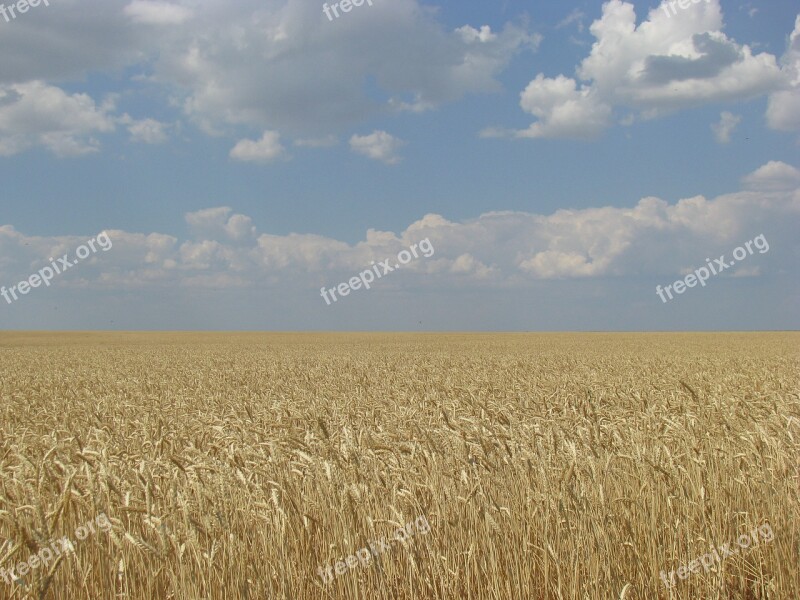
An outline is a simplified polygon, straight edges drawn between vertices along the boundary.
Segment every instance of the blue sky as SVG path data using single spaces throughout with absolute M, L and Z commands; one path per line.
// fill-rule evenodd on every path
M 656 2 L 557 2 L 373 0 L 331 21 L 312 0 L 184 0 L 53 0 L 0 24 L 0 285 L 13 286 L 105 230 L 114 245 L 10 303 L 0 298 L 0 329 L 532 330 L 793 329 L 798 327 L 798 214 L 800 210 L 800 12 L 794 2 L 680 1 L 669 15 Z M 664 304 L 655 291 L 763 233 L 771 247 Z M 436 251 L 329 305 L 319 294 L 425 238 Z

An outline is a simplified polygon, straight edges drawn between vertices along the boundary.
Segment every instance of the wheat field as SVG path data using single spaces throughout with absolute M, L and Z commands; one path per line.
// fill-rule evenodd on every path
M 0 568 L 15 572 L 0 581 L 0 598 L 189 600 L 287 598 L 472 599 L 793 599 L 800 598 L 800 451 L 799 333 L 648 334 L 401 334 L 45 333 L 0 333 Z M 431 529 L 327 580 L 318 573 L 423 515 Z M 663 576 L 766 523 L 775 535 L 666 585 Z M 17 565 L 66 535 L 75 547 L 21 575 Z M 75 531 L 105 514 L 110 525 L 75 540 Z

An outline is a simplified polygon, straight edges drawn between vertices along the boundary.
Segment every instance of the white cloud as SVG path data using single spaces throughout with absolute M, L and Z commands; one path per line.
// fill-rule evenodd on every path
M 14 155 L 36 146 L 42 146 L 60 157 L 74 157 L 97 151 L 100 145 L 94 134 L 111 132 L 115 129 L 114 121 L 108 113 L 112 106 L 97 106 L 92 98 L 86 94 L 68 94 L 59 88 L 39 81 L 0 86 L 0 156 Z
M 256 230 L 249 217 L 239 214 L 232 214 L 232 208 L 223 206 L 186 213 L 185 218 L 193 234 L 204 239 L 219 239 L 238 242 L 255 239 Z
M 480 279 L 489 277 L 493 275 L 493 269 L 485 265 L 468 253 L 464 253 L 451 262 L 449 272 L 457 274 L 469 275 Z
M 211 125 L 241 124 L 286 132 L 302 137 L 323 136 L 354 125 L 389 109 L 422 112 L 470 94 L 501 90 L 497 77 L 521 49 L 535 49 L 541 37 L 512 24 L 496 32 L 484 25 L 477 28 L 466 26 L 448 32 L 435 20 L 434 13 L 421 7 L 418 0 L 399 0 L 377 3 L 367 11 L 355 11 L 332 24 L 326 19 L 317 4 L 296 0 L 265 2 L 248 1 L 227 5 L 222 23 L 219 14 L 221 8 L 199 8 L 192 29 L 168 36 L 160 43 L 154 79 L 182 91 L 184 113 L 197 122 Z M 384 99 L 379 101 L 363 85 L 368 80 L 373 82 Z
M 792 166 L 780 161 L 770 161 L 752 173 L 743 178 L 743 182 L 747 189 L 762 191 L 783 191 L 792 190 L 800 187 L 800 171 Z
M 473 27 L 467 25 L 456 29 L 456 32 L 460 34 L 463 40 L 468 43 L 478 42 L 485 43 L 497 40 L 497 34 L 493 33 L 490 27 L 486 25 L 482 26 L 479 30 Z
M 602 274 L 608 267 L 611 258 L 606 258 L 602 260 L 592 261 L 591 257 L 579 252 L 566 252 L 551 250 L 546 250 L 524 260 L 519 263 L 520 268 L 539 278 L 581 277 Z
M 800 131 L 800 89 L 796 89 L 789 91 L 782 91 L 774 93 L 770 96 L 767 113 L 767 122 L 772 129 L 786 131 Z
M 560 76 L 554 79 L 546 78 L 541 74 L 527 86 L 521 95 L 521 108 L 540 119 L 525 130 L 517 133 L 517 137 L 556 137 L 587 138 L 596 137 L 607 127 L 611 114 L 610 106 L 598 101 L 590 87 L 577 88 L 575 80 Z
M 169 94 L 171 102 L 204 131 L 228 133 L 242 124 L 259 131 L 274 130 L 299 138 L 320 138 L 350 129 L 367 120 L 397 110 L 419 112 L 432 109 L 470 94 L 502 90 L 498 77 L 520 51 L 536 49 L 542 36 L 529 32 L 526 26 L 510 24 L 495 29 L 480 23 L 445 28 L 436 12 L 418 0 L 377 1 L 369 10 L 355 11 L 331 24 L 316 3 L 300 0 L 238 0 L 234 2 L 183 0 L 82 0 L 80 11 L 70 4 L 56 3 L 21 27 L 5 27 L 0 38 L 0 84 L 40 79 L 51 81 L 79 81 L 96 72 L 132 72 L 147 84 Z
M 669 277 L 704 264 L 707 257 L 723 254 L 763 233 L 771 247 L 784 249 L 754 260 L 740 276 L 779 273 L 791 277 L 799 271 L 794 257 L 799 250 L 796 229 L 800 208 L 800 171 L 795 167 L 773 160 L 744 178 L 745 190 L 709 199 L 698 196 L 671 202 L 648 196 L 630 207 L 601 207 L 541 214 L 505 211 L 490 212 L 459 223 L 430 213 L 398 233 L 369 229 L 362 241 L 352 244 L 312 233 L 259 234 L 250 218 L 223 205 L 185 214 L 192 238 L 181 242 L 172 236 L 156 233 L 146 235 L 110 230 L 114 248 L 74 272 L 86 285 L 137 287 L 166 283 L 179 286 L 257 286 L 268 280 L 309 287 L 340 281 L 428 237 L 435 249 L 434 257 L 412 261 L 385 285 L 402 285 L 407 282 L 445 289 L 458 285 L 518 287 L 529 285 L 536 280 L 649 276 Z M 45 258 L 71 252 L 87 238 L 75 236 L 48 237 L 26 236 L 8 225 L 0 227 L 0 281 L 19 281 L 44 264 Z
M 134 22 L 150 25 L 179 25 L 189 20 L 192 16 L 192 11 L 185 7 L 172 3 L 155 0 L 134 0 L 124 8 L 125 15 L 131 18 Z
M 138 80 L 169 95 L 170 102 L 206 133 L 228 134 L 242 124 L 257 131 L 278 131 L 298 139 L 320 139 L 349 130 L 368 119 L 398 111 L 425 112 L 474 93 L 496 92 L 502 89 L 498 78 L 518 52 L 537 49 L 542 37 L 514 23 L 495 29 L 479 23 L 450 28 L 443 26 L 436 13 L 416 0 L 398 0 L 377 3 L 368 10 L 355 11 L 334 23 L 328 22 L 318 5 L 301 0 L 240 0 L 233 2 L 182 0 L 83 0 L 82 10 L 58 3 L 22 27 L 6 28 L 0 39 L 0 84 L 40 79 L 51 81 L 81 81 L 92 73 L 133 72 Z M 77 152 L 76 145 L 60 139 L 53 144 L 67 152 Z
M 741 116 L 732 113 L 724 110 L 720 115 L 720 122 L 710 125 L 716 141 L 721 144 L 726 144 L 730 142 L 732 134 L 741 121 Z
M 242 272 L 249 268 L 249 260 L 234 248 L 214 240 L 202 240 L 198 242 L 184 242 L 180 247 L 178 253 L 179 259 L 177 264 L 179 269 L 190 272 L 205 271 L 215 271 L 221 274 L 229 271 Z
M 140 143 L 153 144 L 160 144 L 165 143 L 168 139 L 166 131 L 167 125 L 154 119 L 147 118 L 139 121 L 130 119 L 126 119 L 129 123 L 128 130 L 131 135 L 131 141 Z
M 353 135 L 349 141 L 351 149 L 355 152 L 390 165 L 397 164 L 402 160 L 396 153 L 406 143 L 384 131 L 377 130 L 368 135 L 361 136 L 357 135 Z
M 612 124 L 614 110 L 629 111 L 637 118 L 653 118 L 686 108 L 721 102 L 740 101 L 774 92 L 780 88 L 785 77 L 774 56 L 767 53 L 755 54 L 748 45 L 737 44 L 722 32 L 723 23 L 719 0 L 695 3 L 671 16 L 658 9 L 651 10 L 646 19 L 637 26 L 633 4 L 619 0 L 610 0 L 603 4 L 602 16 L 591 24 L 590 30 L 596 40 L 589 54 L 577 68 L 577 80 L 562 74 L 552 78 L 539 74 L 521 94 L 521 108 L 538 118 L 526 131 L 506 132 L 493 127 L 483 131 L 483 136 L 502 135 L 510 137 L 594 137 Z M 782 114 L 781 106 L 773 110 Z M 778 96 L 774 103 L 782 104 Z M 776 116 L 775 121 L 786 119 Z
M 274 161 L 285 156 L 285 149 L 280 142 L 280 134 L 275 131 L 265 131 L 261 138 L 256 141 L 244 139 L 239 141 L 230 152 L 231 158 L 242 161 L 266 163 Z
M 329 269 L 356 266 L 347 259 L 352 259 L 353 250 L 348 244 L 318 235 L 310 234 L 297 234 L 293 233 L 286 236 L 263 234 L 257 238 L 257 261 L 260 266 L 269 270 L 308 271 L 324 272 Z
M 785 131 L 800 131 L 800 14 L 795 19 L 795 25 L 789 39 L 788 48 L 782 59 L 783 71 L 786 81 L 785 85 L 786 89 L 776 92 L 770 96 L 766 115 L 768 125 L 773 129 Z

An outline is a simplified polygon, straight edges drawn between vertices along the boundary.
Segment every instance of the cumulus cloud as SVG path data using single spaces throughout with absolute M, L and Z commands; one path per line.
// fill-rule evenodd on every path
M 542 37 L 513 22 L 497 29 L 478 23 L 446 28 L 417 0 L 395 0 L 348 14 L 348 18 L 329 23 L 316 5 L 300 0 L 243 0 L 234 4 L 156 0 L 85 0 L 85 12 L 55 5 L 21 27 L 9 28 L 0 41 L 0 84 L 16 85 L 31 79 L 73 81 L 92 73 L 132 67 L 142 82 L 169 92 L 171 102 L 207 133 L 226 133 L 243 124 L 257 131 L 278 131 L 301 140 L 323 140 L 377 115 L 400 111 L 420 113 L 471 94 L 501 90 L 498 78 L 518 53 L 537 50 Z M 632 4 L 621 0 L 609 0 L 590 28 L 596 42 L 574 73 L 535 76 L 520 94 L 520 107 L 536 121 L 522 130 L 485 129 L 484 136 L 594 138 L 620 118 L 646 119 L 690 107 L 768 95 L 767 124 L 778 131 L 800 130 L 800 16 L 780 63 L 770 53 L 759 53 L 725 35 L 719 0 L 695 3 L 669 17 L 656 7 L 638 24 Z M 55 134 L 47 138 L 63 154 L 81 154 L 97 147 L 97 141 Z M 151 122 L 138 126 L 134 140 L 150 143 L 164 138 Z M 558 25 L 580 24 L 585 15 L 576 9 Z
M 491 277 L 494 273 L 493 269 L 484 264 L 467 252 L 455 258 L 451 263 L 449 271 L 455 274 L 468 275 L 480 279 Z
M 357 135 L 353 135 L 350 139 L 349 143 L 352 150 L 357 153 L 382 162 L 389 165 L 397 164 L 402 160 L 396 152 L 406 143 L 384 131 L 377 130 L 368 135 L 361 136 Z
M 766 191 L 786 191 L 795 189 L 800 187 L 800 171 L 792 166 L 780 161 L 770 161 L 752 173 L 743 178 L 743 182 L 747 189 Z
M 744 189 L 711 199 L 699 195 L 673 202 L 653 197 L 641 198 L 634 206 L 560 210 L 550 214 L 497 211 L 459 222 L 429 213 L 399 233 L 369 229 L 362 241 L 352 244 L 313 233 L 268 234 L 258 232 L 250 218 L 222 205 L 185 214 L 192 238 L 183 241 L 161 233 L 141 234 L 110 230 L 114 251 L 102 254 L 102 266 L 87 264 L 76 276 L 102 285 L 145 286 L 166 282 L 180 286 L 254 286 L 266 280 L 313 286 L 323 281 L 339 281 L 428 237 L 435 249 L 435 255 L 406 264 L 388 286 L 408 281 L 446 289 L 453 285 L 522 287 L 539 280 L 678 275 L 763 233 L 774 251 L 765 259 L 749 266 L 748 276 L 770 273 L 797 274 L 798 267 L 793 257 L 798 250 L 796 225 L 800 211 L 800 171 L 794 166 L 772 160 L 744 178 Z M 86 239 L 74 236 L 52 237 L 27 236 L 8 225 L 0 227 L 0 279 L 17 282 L 48 257 L 73 250 Z
M 598 100 L 590 87 L 577 88 L 575 80 L 561 76 L 554 79 L 546 78 L 541 74 L 522 91 L 520 104 L 525 111 L 539 118 L 529 129 L 519 132 L 517 137 L 561 137 L 584 138 L 595 137 L 605 129 L 611 116 L 611 107 Z
M 730 39 L 722 32 L 723 24 L 719 0 L 693 4 L 671 16 L 658 9 L 651 10 L 646 19 L 637 25 L 634 6 L 622 0 L 610 0 L 603 4 L 602 15 L 589 28 L 596 40 L 589 54 L 576 68 L 577 79 L 561 74 L 551 78 L 539 73 L 521 94 L 520 103 L 522 110 L 538 118 L 527 130 L 505 131 L 495 127 L 484 130 L 483 136 L 500 135 L 511 137 L 594 137 L 611 125 L 616 111 L 628 112 L 627 120 L 655 118 L 678 110 L 712 103 L 738 101 L 772 93 L 785 94 L 790 92 L 780 91 L 796 61 L 787 58 L 782 69 L 774 56 L 767 53 L 755 54 L 749 46 Z M 776 125 L 791 122 L 793 113 L 786 96 L 774 95 L 772 105 L 773 121 Z
M 241 161 L 252 162 L 269 163 L 285 156 L 285 148 L 280 142 L 280 134 L 275 131 L 265 131 L 261 138 L 255 141 L 245 139 L 238 142 L 230 152 L 230 157 Z
M 788 49 L 782 58 L 783 72 L 785 76 L 785 89 L 776 92 L 770 96 L 766 115 L 768 124 L 772 129 L 787 131 L 800 131 L 800 14 L 795 19 L 795 25 L 789 39 Z
M 423 112 L 471 94 L 502 90 L 498 77 L 520 51 L 535 51 L 542 38 L 522 25 L 509 23 L 497 29 L 479 23 L 445 27 L 434 12 L 417 0 L 398 0 L 377 3 L 367 10 L 355 11 L 331 24 L 316 4 L 301 0 L 238 0 L 234 2 L 179 0 L 82 0 L 81 9 L 59 3 L 14 27 L 7 27 L 0 39 L 0 85 L 38 79 L 52 81 L 80 81 L 92 73 L 129 71 L 143 84 L 169 95 L 170 103 L 207 133 L 228 133 L 246 125 L 256 131 L 275 130 L 293 138 L 320 139 L 331 134 L 339 135 L 370 118 L 396 111 Z
M 741 121 L 741 116 L 732 113 L 724 110 L 720 115 L 720 122 L 710 125 L 717 143 L 726 144 L 730 142 L 732 134 Z
M 86 94 L 68 94 L 59 88 L 39 81 L 0 86 L 0 156 L 14 155 L 36 146 L 42 146 L 60 157 L 78 156 L 97 151 L 100 145 L 94 134 L 111 132 L 115 129 L 114 120 L 109 114 L 112 105 L 97 106 L 94 100 Z
M 227 241 L 244 241 L 255 238 L 256 230 L 250 218 L 241 214 L 231 214 L 233 209 L 226 206 L 200 210 L 185 214 L 186 221 L 194 235 L 202 239 L 221 239 Z
M 541 278 L 575 277 L 600 274 L 608 266 L 609 258 L 593 261 L 591 257 L 579 252 L 566 252 L 551 250 L 547 250 L 521 261 L 519 265 L 521 269 Z
M 191 30 L 174 32 L 160 43 L 153 80 L 170 84 L 182 92 L 182 105 L 186 115 L 207 127 L 244 124 L 264 129 L 274 129 L 303 137 L 333 134 L 387 110 L 420 112 L 460 98 L 467 94 L 501 90 L 497 77 L 519 51 L 536 48 L 541 38 L 511 23 L 497 32 L 486 26 L 464 26 L 448 32 L 435 19 L 434 13 L 421 7 L 418 0 L 399 0 L 377 3 L 368 10 L 354 11 L 331 24 L 324 16 L 319 5 L 300 0 L 264 2 L 246 0 L 225 6 L 224 20 L 220 18 L 221 7 L 198 7 Z M 368 80 L 385 100 L 379 101 L 365 88 Z
M 122 288 L 140 287 L 170 280 L 170 271 L 176 251 L 176 237 L 157 233 L 148 234 L 132 233 L 108 228 L 106 232 L 113 245 L 108 251 L 100 251 L 61 274 L 53 283 L 53 287 L 79 287 L 99 289 L 106 285 Z M 0 274 L 5 282 L 16 282 L 27 278 L 41 268 L 50 264 L 50 257 L 59 257 L 66 254 L 72 259 L 78 246 L 85 244 L 92 236 L 65 235 L 48 237 L 23 235 L 11 225 L 0 226 L 0 253 L 4 258 L 0 263 Z

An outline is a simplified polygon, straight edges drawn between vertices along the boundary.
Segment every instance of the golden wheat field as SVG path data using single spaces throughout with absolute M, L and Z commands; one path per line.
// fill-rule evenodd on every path
M 0 598 L 189 600 L 286 598 L 473 599 L 800 599 L 800 487 L 799 333 L 657 334 L 364 334 L 24 333 L 0 333 Z

